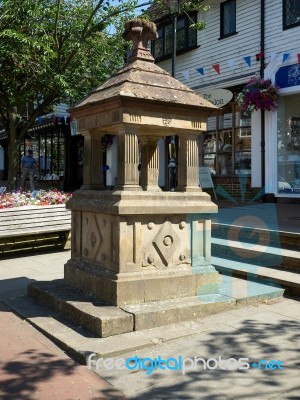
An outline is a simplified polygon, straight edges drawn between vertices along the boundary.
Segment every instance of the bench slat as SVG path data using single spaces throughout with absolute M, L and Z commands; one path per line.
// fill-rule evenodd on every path
M 0 240 L 2 239 L 6 239 L 12 237 L 32 236 L 36 236 L 40 234 L 54 233 L 57 232 L 68 232 L 70 231 L 70 227 L 66 226 L 60 226 L 59 228 L 57 227 L 54 228 L 54 227 L 48 229 L 44 231 L 39 230 L 25 231 L 17 230 L 19 231 L 10 231 L 6 234 L 8 235 L 0 235 Z
M 70 216 L 62 215 L 64 216 L 50 216 L 42 218 L 34 218 L 30 219 L 28 218 L 21 220 L 21 219 L 9 221 L 2 221 L 0 218 L 0 229 L 7 226 L 21 226 L 26 225 L 30 226 L 30 224 L 52 222 L 67 221 L 71 221 L 71 220 Z
M 66 209 L 65 205 L 43 206 L 39 207 L 29 206 L 12 209 L 5 209 L 0 210 L 0 254 L 5 254 L 23 251 L 28 251 L 39 248 L 64 248 L 69 245 L 70 241 L 71 219 L 71 211 Z

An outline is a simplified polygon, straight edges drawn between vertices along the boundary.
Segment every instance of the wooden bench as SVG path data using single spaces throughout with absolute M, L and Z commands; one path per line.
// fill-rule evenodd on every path
M 35 250 L 65 249 L 70 248 L 71 211 L 66 209 L 64 203 L 63 205 L 43 206 L 26 206 L 18 208 L 6 209 L 0 210 L 0 256 L 7 255 L 10 253 L 23 252 Z

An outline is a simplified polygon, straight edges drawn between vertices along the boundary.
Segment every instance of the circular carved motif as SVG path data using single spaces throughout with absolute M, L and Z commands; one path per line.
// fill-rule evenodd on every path
M 172 120 L 170 116 L 166 116 L 162 118 L 162 121 L 163 125 L 167 126 L 171 124 Z
M 180 260 L 183 261 L 186 259 L 186 254 L 185 253 L 181 253 L 180 256 Z
M 147 226 L 149 230 L 152 230 L 154 228 L 155 224 L 152 222 L 150 222 L 150 224 L 149 222 Z
M 186 223 L 187 222 L 184 221 L 180 222 L 179 227 L 180 229 L 184 229 L 186 227 Z
M 152 264 L 154 261 L 154 256 L 151 254 L 150 254 L 147 259 L 149 264 Z
M 163 242 L 166 247 L 170 247 L 172 245 L 173 241 L 173 240 L 172 236 L 168 235 L 164 237 Z
M 91 242 L 91 246 L 94 247 L 96 243 L 97 240 L 96 235 L 93 231 L 91 234 L 90 240 Z

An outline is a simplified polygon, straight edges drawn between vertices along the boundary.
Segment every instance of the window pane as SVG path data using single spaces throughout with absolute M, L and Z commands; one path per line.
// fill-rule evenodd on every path
M 188 31 L 188 45 L 189 47 L 193 47 L 197 45 L 197 30 L 192 28 L 189 28 Z
M 286 26 L 293 25 L 299 23 L 300 23 L 300 1 L 298 0 L 286 0 L 285 3 L 285 24 Z
M 176 28 L 176 46 L 177 50 L 186 50 L 197 45 L 197 33 L 196 29 L 189 29 L 189 25 L 193 22 L 192 21 L 196 22 L 197 18 L 196 14 L 192 14 L 189 18 L 185 16 L 178 18 Z M 155 58 L 158 58 L 171 55 L 173 50 L 173 23 L 168 23 L 168 24 L 161 26 L 158 30 L 159 39 L 152 42 L 153 54 Z
M 158 35 L 158 39 L 153 42 L 154 44 L 154 57 L 159 57 L 163 56 L 164 52 L 163 45 L 163 29 L 161 28 L 157 30 Z
M 300 194 L 300 114 L 299 109 L 300 95 L 296 94 L 283 97 L 279 100 L 277 127 L 278 125 L 278 192 L 281 193 Z
M 225 3 L 221 3 L 221 13 L 222 17 L 221 26 L 221 36 L 225 36 L 236 31 L 236 2 L 237 1 L 233 0 Z
M 161 38 L 157 39 L 154 43 L 154 55 L 155 57 L 159 57 L 163 56 L 164 52 L 163 54 L 163 38 Z
M 172 25 L 169 25 L 165 26 L 165 55 L 173 53 L 172 52 L 173 38 L 173 34 Z

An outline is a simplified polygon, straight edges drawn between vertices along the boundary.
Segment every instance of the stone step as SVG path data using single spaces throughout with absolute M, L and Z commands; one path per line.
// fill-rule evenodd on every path
M 241 226 L 228 224 L 216 223 L 212 223 L 212 236 L 215 238 L 230 240 L 238 240 L 238 241 L 256 244 L 257 243 L 263 243 L 268 246 L 281 248 L 288 249 L 300 249 L 300 233 L 283 231 L 264 229 L 255 227 L 247 226 Z
M 252 305 L 275 298 L 281 297 L 284 293 L 283 289 L 277 285 L 272 285 L 251 281 L 245 283 L 245 281 L 234 277 L 221 276 L 215 294 L 202 294 L 199 292 L 197 297 L 183 298 L 157 302 L 125 306 L 124 310 L 134 315 L 135 325 L 135 330 L 146 329 L 150 328 L 188 320 L 203 318 L 209 315 L 211 315 L 243 305 Z M 205 287 L 201 288 L 205 293 Z
M 133 316 L 117 307 L 110 306 L 84 293 L 65 284 L 63 280 L 54 280 L 56 281 L 34 282 L 28 285 L 28 295 L 39 303 L 46 305 L 77 324 L 86 328 L 86 329 L 100 337 L 107 337 L 133 331 Z
M 298 296 L 300 293 L 300 275 L 298 272 L 283 270 L 278 268 L 259 266 L 250 263 L 242 262 L 226 259 L 223 257 L 212 257 L 212 263 L 219 272 L 225 276 L 237 276 L 258 282 L 262 282 L 284 288 L 292 295 Z
M 277 247 L 273 247 L 265 243 L 260 244 L 238 241 L 223 239 L 212 237 L 212 245 L 211 250 L 214 257 L 220 257 L 242 263 L 246 262 L 261 267 L 282 267 L 282 268 L 300 272 L 300 252 L 294 250 L 290 250 Z
M 168 300 L 129 305 L 122 307 L 109 306 L 65 284 L 60 280 L 49 282 L 35 282 L 30 284 L 28 288 L 28 295 L 39 303 L 48 306 L 65 317 L 100 337 L 107 337 L 133 331 L 137 331 L 192 320 L 221 312 L 235 307 L 239 304 L 252 304 L 272 298 L 282 296 L 282 290 L 259 283 L 252 284 L 251 290 L 235 278 L 230 280 L 222 278 L 216 287 L 216 293 L 207 295 L 206 287 L 201 287 L 201 291 L 198 296 L 172 299 Z
M 207 316 L 227 310 L 240 308 L 245 305 L 253 305 L 261 302 L 270 303 L 280 300 L 283 290 L 268 285 L 264 285 L 260 283 L 252 284 L 247 288 L 242 280 L 235 278 L 230 279 L 222 277 L 219 288 L 219 292 L 214 295 L 200 295 L 196 298 L 168 302 L 159 302 L 159 304 L 145 304 L 141 307 L 127 307 L 129 311 L 135 316 L 135 323 L 141 330 L 100 338 L 96 335 L 91 333 L 85 328 L 65 318 L 62 314 L 36 302 L 34 298 L 26 297 L 7 300 L 7 304 L 19 315 L 48 337 L 69 354 L 80 362 L 86 364 L 89 354 L 96 353 L 98 357 L 104 358 L 120 356 L 153 346 L 160 343 L 184 337 L 204 331 L 211 330 L 201 321 Z M 178 316 L 173 322 L 170 318 L 171 314 L 176 315 L 176 308 L 181 316 L 189 309 L 189 321 L 180 322 Z M 151 326 L 155 317 L 160 316 L 161 326 L 142 330 L 143 326 Z M 164 322 L 164 315 L 168 316 Z

